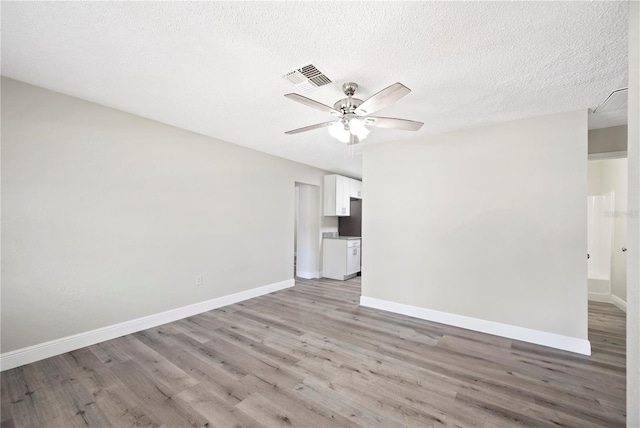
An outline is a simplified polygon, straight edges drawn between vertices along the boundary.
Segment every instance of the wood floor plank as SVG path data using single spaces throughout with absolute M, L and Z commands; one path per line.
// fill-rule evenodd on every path
M 114 426 L 135 426 L 158 427 L 161 423 L 152 421 L 140 408 L 135 406 L 136 398 L 130 389 L 87 347 L 61 356 L 68 361 L 70 366 L 75 368 L 74 372 L 78 379 L 93 397 L 97 406 Z
M 397 428 L 403 427 L 403 425 L 393 420 L 376 413 L 352 400 L 347 400 L 337 394 L 324 383 L 313 377 L 308 377 L 302 383 L 295 388 L 297 394 L 305 397 L 309 400 L 316 402 L 361 426 L 366 427 Z
M 208 423 L 207 427 L 261 427 L 265 426 L 245 413 L 239 408 L 213 393 L 207 384 L 199 384 L 177 394 L 176 399 L 185 403 L 181 406 L 186 410 L 196 412 L 207 419 Z
M 177 405 L 172 393 L 165 384 L 157 379 L 147 376 L 146 372 L 134 361 L 128 361 L 113 367 L 112 370 L 131 391 L 135 401 L 132 403 L 136 408 L 143 409 L 148 417 L 156 423 L 160 425 L 166 425 L 170 427 L 198 427 L 204 425 L 207 421 L 201 415 L 183 411 L 181 407 Z
M 148 377 L 153 377 L 156 383 L 164 385 L 163 389 L 172 395 L 176 394 L 189 387 L 194 385 L 198 382 L 190 377 L 188 373 L 173 364 L 158 352 L 138 340 L 134 334 L 117 339 L 121 342 L 121 348 L 131 359 L 137 363 L 141 370 L 145 372 Z
M 312 401 L 302 396 L 295 397 L 294 388 L 282 388 L 264 379 L 260 378 L 258 374 L 254 375 L 253 374 L 243 378 L 242 383 L 256 391 L 262 396 L 267 398 L 271 403 L 280 408 L 286 409 L 292 415 L 305 421 L 306 426 L 323 427 L 331 426 L 348 427 L 354 427 L 358 425 L 355 423 L 317 402 Z
M 429 383 L 405 383 L 378 376 L 372 376 L 367 380 L 352 376 L 346 381 L 359 389 L 363 387 L 374 390 L 386 400 L 396 400 L 400 405 L 423 412 L 430 417 L 432 426 L 470 426 L 474 424 L 473 415 L 457 412 L 452 412 L 457 392 L 450 388 L 442 389 L 438 387 L 434 387 Z M 341 379 L 332 381 L 333 385 L 341 383 Z
M 273 362 L 287 366 L 293 366 L 299 362 L 298 359 L 287 354 L 270 347 L 262 342 L 260 342 L 244 335 L 236 329 L 232 330 L 223 327 L 216 330 L 221 335 L 239 345 L 244 349 L 253 353 L 257 356 L 269 359 Z
M 359 306 L 360 277 L 346 281 L 297 279 L 297 286 L 4 372 L 1 377 L 2 427 L 118 427 L 143 426 L 163 428 L 212 426 L 361 427 L 510 427 L 514 426 L 619 427 L 625 426 L 626 396 L 626 360 L 625 314 L 613 305 L 589 301 L 589 336 L 593 353 L 589 357 Z
M 95 398 L 80 381 L 73 367 L 69 366 L 63 355 L 35 362 L 33 374 L 41 383 L 37 388 L 45 394 L 50 405 L 54 407 L 58 416 L 53 419 L 44 421 L 43 426 L 101 426 L 108 427 L 113 425 L 104 413 L 96 404 Z
M 36 426 L 57 417 L 58 413 L 53 405 L 49 402 L 46 388 L 35 378 L 36 370 L 26 370 L 25 366 L 2 373 L 2 421 L 10 419 L 12 424 L 17 424 L 20 426 Z
M 240 410 L 269 427 L 276 427 L 309 426 L 304 419 L 292 413 L 285 408 L 279 407 L 263 396 L 256 392 L 237 406 Z
M 438 415 L 430 414 L 427 409 L 414 407 L 410 405 L 404 404 L 398 396 L 393 397 L 388 395 L 383 391 L 369 387 L 362 389 L 360 384 L 350 377 L 340 376 L 326 383 L 329 389 L 336 391 L 337 395 L 342 395 L 346 399 L 357 402 L 372 412 L 376 412 L 401 424 L 408 426 L 435 427 L 436 426 L 452 426 L 447 422 L 442 420 Z

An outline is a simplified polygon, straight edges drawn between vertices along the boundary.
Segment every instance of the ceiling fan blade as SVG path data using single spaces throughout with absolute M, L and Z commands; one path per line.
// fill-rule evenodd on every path
M 296 101 L 300 103 L 316 109 L 336 116 L 340 116 L 342 114 L 338 111 L 331 107 L 311 99 L 295 93 L 284 94 L 284 96 L 292 100 Z
M 367 125 L 384 128 L 399 129 L 412 131 L 416 131 L 420 129 L 424 123 L 415 121 L 403 119 L 382 117 L 373 117 L 369 116 L 364 119 L 364 123 Z
M 285 134 L 291 135 L 316 129 L 332 125 L 333 124 L 338 122 L 340 121 L 333 121 L 329 122 L 321 123 L 304 127 L 292 130 L 285 132 Z
M 398 100 L 404 96 L 411 92 L 411 90 L 402 84 L 397 82 L 382 90 L 372 96 L 363 102 L 355 111 L 356 114 L 362 116 L 375 112 Z
M 350 136 L 350 140 L 348 144 L 351 145 L 358 144 L 360 142 L 359 138 L 355 135 L 351 134 Z

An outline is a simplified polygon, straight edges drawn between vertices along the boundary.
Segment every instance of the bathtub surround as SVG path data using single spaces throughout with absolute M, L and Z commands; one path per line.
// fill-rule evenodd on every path
M 587 232 L 588 240 L 588 245 L 587 250 L 589 255 L 588 262 L 588 288 L 590 299 L 607 302 L 610 301 L 611 289 L 611 266 L 613 239 L 613 218 L 606 213 L 613 213 L 615 192 L 609 192 L 601 195 L 592 195 L 588 196 L 588 228 Z
M 367 181 L 367 198 L 363 200 L 363 234 L 367 251 L 363 253 L 363 303 L 375 302 L 377 308 L 387 302 L 387 311 L 409 306 L 424 309 L 415 313 L 437 314 L 440 319 L 450 318 L 465 323 L 464 327 L 499 334 L 505 331 L 519 335 L 518 339 L 588 354 L 587 325 L 587 235 L 587 214 L 585 208 L 587 192 L 587 111 L 565 113 L 521 120 L 493 126 L 423 137 L 410 142 L 396 142 L 365 147 L 362 171 Z M 401 210 L 403 222 L 391 221 Z
M 293 282 L 294 182 L 323 185 L 324 171 L 19 82 L 2 77 L 2 354 L 20 350 L 93 331 L 105 332 L 108 327 L 183 308 L 230 296 L 246 296 L 267 286 Z M 337 219 L 320 217 L 325 231 L 337 231 Z M 203 285 L 196 286 L 194 279 L 201 274 Z
M 628 252 L 623 252 L 621 248 L 627 248 L 627 223 L 629 215 L 627 208 L 628 195 L 627 190 L 627 180 L 628 162 L 626 158 L 597 161 L 590 161 L 588 165 L 588 191 L 590 200 L 595 199 L 595 204 L 606 204 L 595 209 L 593 205 L 589 205 L 590 214 L 594 217 L 589 219 L 589 251 L 592 257 L 589 261 L 589 300 L 613 303 L 621 309 L 626 311 L 627 305 L 626 267 L 628 258 Z M 606 203 L 610 199 L 612 206 Z M 597 246 L 595 240 L 600 240 Z

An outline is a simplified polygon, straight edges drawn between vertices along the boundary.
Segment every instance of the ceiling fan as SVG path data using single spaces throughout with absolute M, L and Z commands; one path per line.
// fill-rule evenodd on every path
M 377 127 L 416 131 L 422 127 L 423 123 L 410 120 L 384 117 L 368 116 L 396 101 L 408 94 L 411 90 L 399 82 L 395 83 L 380 91 L 364 101 L 353 97 L 358 88 L 358 84 L 351 82 L 343 83 L 342 89 L 346 97 L 338 101 L 331 107 L 311 99 L 295 93 L 285 94 L 285 97 L 321 111 L 329 113 L 338 118 L 336 120 L 303 127 L 285 132 L 285 134 L 295 134 L 329 126 L 329 133 L 335 138 L 344 143 L 351 145 L 357 144 L 367 136 L 369 132 L 365 125 Z

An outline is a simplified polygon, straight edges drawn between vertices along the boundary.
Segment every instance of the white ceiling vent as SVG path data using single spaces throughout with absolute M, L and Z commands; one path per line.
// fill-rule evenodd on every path
M 292 82 L 301 92 L 307 92 L 319 87 L 332 83 L 332 81 L 313 64 L 308 64 L 297 68 L 285 74 L 283 77 Z
M 623 109 L 627 109 L 628 96 L 628 88 L 622 88 L 614 91 L 594 110 L 594 113 L 600 113 L 614 111 Z

